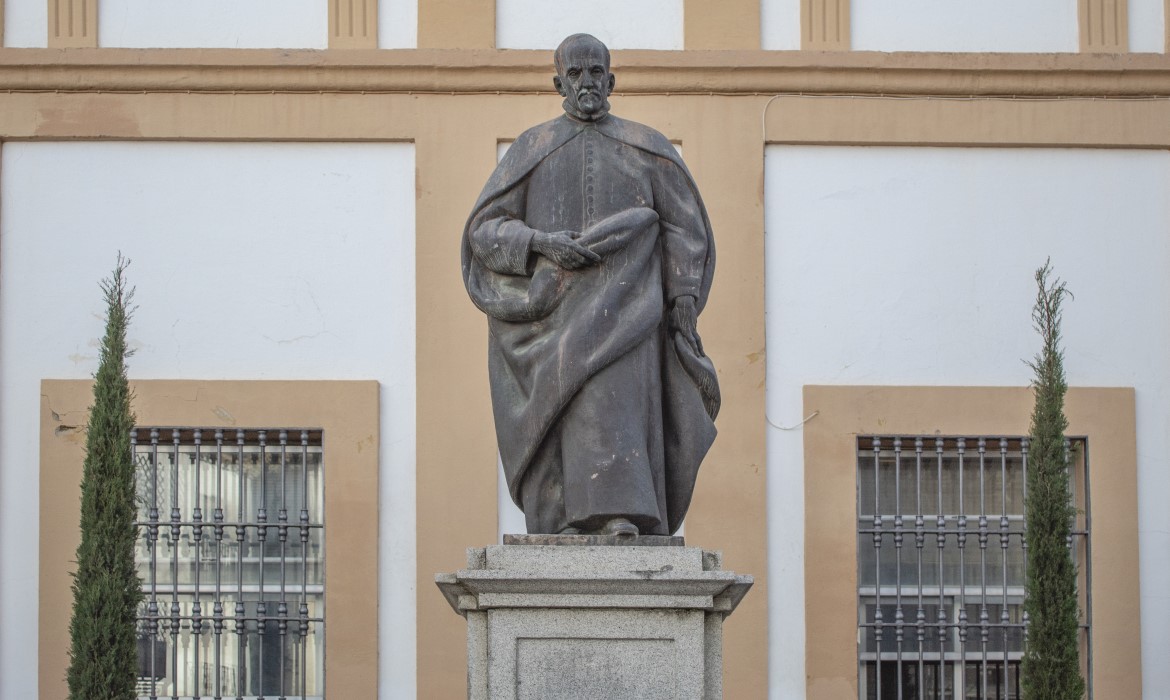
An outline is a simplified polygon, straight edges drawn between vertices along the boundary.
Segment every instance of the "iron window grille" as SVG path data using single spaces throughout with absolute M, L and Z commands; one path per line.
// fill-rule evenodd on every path
M 145 594 L 136 622 L 139 641 L 139 697 L 155 698 L 322 698 L 324 685 L 324 475 L 322 431 L 315 429 L 236 429 L 173 427 L 139 427 L 130 434 L 136 468 L 139 508 L 136 559 Z
M 1028 438 L 1015 437 L 862 436 L 857 442 L 858 622 L 859 694 L 860 700 L 1018 700 L 1020 696 L 1019 670 L 1027 635 L 1027 617 L 1023 610 L 1027 539 L 1024 505 L 1028 464 Z M 1078 568 L 1082 668 L 1092 700 L 1092 676 L 1089 458 L 1086 438 L 1066 440 L 1066 467 L 1069 471 L 1070 498 L 1076 510 L 1068 545 Z

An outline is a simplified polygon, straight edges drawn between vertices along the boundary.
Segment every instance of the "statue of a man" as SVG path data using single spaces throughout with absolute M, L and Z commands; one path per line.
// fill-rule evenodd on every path
M 657 130 L 610 115 L 608 97 L 615 85 L 608 49 L 593 36 L 578 34 L 566 38 L 555 52 L 555 87 L 564 98 L 565 115 L 527 130 L 513 144 L 484 187 L 463 232 L 463 277 L 472 300 L 488 316 L 490 382 L 498 444 L 512 498 L 523 509 L 529 533 L 604 534 L 622 536 L 675 533 L 687 512 L 699 465 L 716 435 L 713 421 L 719 406 L 718 378 L 696 331 L 696 320 L 707 299 L 715 263 L 711 226 L 692 177 L 674 147 Z

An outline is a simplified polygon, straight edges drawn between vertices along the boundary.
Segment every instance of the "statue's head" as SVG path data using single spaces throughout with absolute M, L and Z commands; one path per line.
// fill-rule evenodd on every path
M 615 77 L 610 71 L 610 55 L 606 46 L 599 39 L 587 34 L 575 34 L 566 38 L 554 52 L 554 62 L 557 73 L 554 84 L 559 94 L 565 97 L 564 103 L 565 111 L 576 117 L 588 120 L 597 120 L 609 112 L 608 96 L 615 86 Z

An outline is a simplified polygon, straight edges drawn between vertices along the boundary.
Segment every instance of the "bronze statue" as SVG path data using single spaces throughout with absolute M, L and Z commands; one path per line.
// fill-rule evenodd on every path
M 555 52 L 555 86 L 564 99 L 565 115 L 527 130 L 513 144 L 484 187 L 464 229 L 462 255 L 464 280 L 473 302 L 488 316 L 490 382 L 498 444 L 512 497 L 525 513 L 528 533 L 635 535 L 675 533 L 687 512 L 699 465 L 715 437 L 714 420 L 720 401 L 715 369 L 704 353 L 695 325 L 711 286 L 714 262 L 711 226 L 694 181 L 674 147 L 657 130 L 610 115 L 608 97 L 615 86 L 607 47 L 591 35 L 577 34 L 566 38 Z

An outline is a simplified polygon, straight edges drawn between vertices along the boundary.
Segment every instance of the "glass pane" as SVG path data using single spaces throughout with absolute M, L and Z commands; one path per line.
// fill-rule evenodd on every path
M 323 691 L 323 624 L 310 621 L 321 617 L 323 593 L 307 595 L 305 622 L 301 620 L 299 598 L 289 598 L 286 602 L 288 614 L 278 618 L 279 595 L 265 595 L 266 619 L 260 634 L 258 596 L 226 594 L 220 598 L 225 616 L 217 631 L 210 597 L 204 600 L 201 620 L 195 621 L 194 596 L 183 594 L 158 601 L 162 614 L 156 634 L 151 634 L 147 621 L 139 622 L 139 690 L 142 695 L 212 697 L 220 695 L 321 695 Z M 244 605 L 244 618 L 237 618 L 237 604 Z M 172 616 L 172 603 L 178 603 L 178 612 Z
M 935 450 L 935 437 L 923 437 L 920 457 L 913 437 L 901 437 L 901 452 L 894 450 L 895 437 L 880 436 L 881 451 L 875 456 L 869 436 L 858 439 L 857 468 L 858 639 L 861 697 L 919 697 L 950 697 L 959 683 L 965 698 L 1019 698 L 1018 666 L 1024 647 L 1022 598 L 1025 579 L 1025 455 L 1019 438 L 986 437 L 982 456 L 978 438 L 953 438 L 942 438 L 942 449 Z M 1087 481 L 1083 441 L 1074 441 L 1072 471 L 1079 525 L 1086 523 L 1083 486 Z M 1085 559 L 1088 536 L 1077 534 L 1072 545 L 1074 560 Z M 1082 577 L 1080 607 L 1087 607 Z
M 141 696 L 191 697 L 320 696 L 323 691 L 324 658 L 323 587 L 324 580 L 323 457 L 319 430 L 310 445 L 301 446 L 301 431 L 288 431 L 288 443 L 282 451 L 278 431 L 223 431 L 223 444 L 217 448 L 213 430 L 178 429 L 178 445 L 170 428 L 158 430 L 156 445 L 149 444 L 150 429 L 139 429 L 136 448 L 140 537 L 135 550 L 146 599 L 140 611 L 139 688 Z

